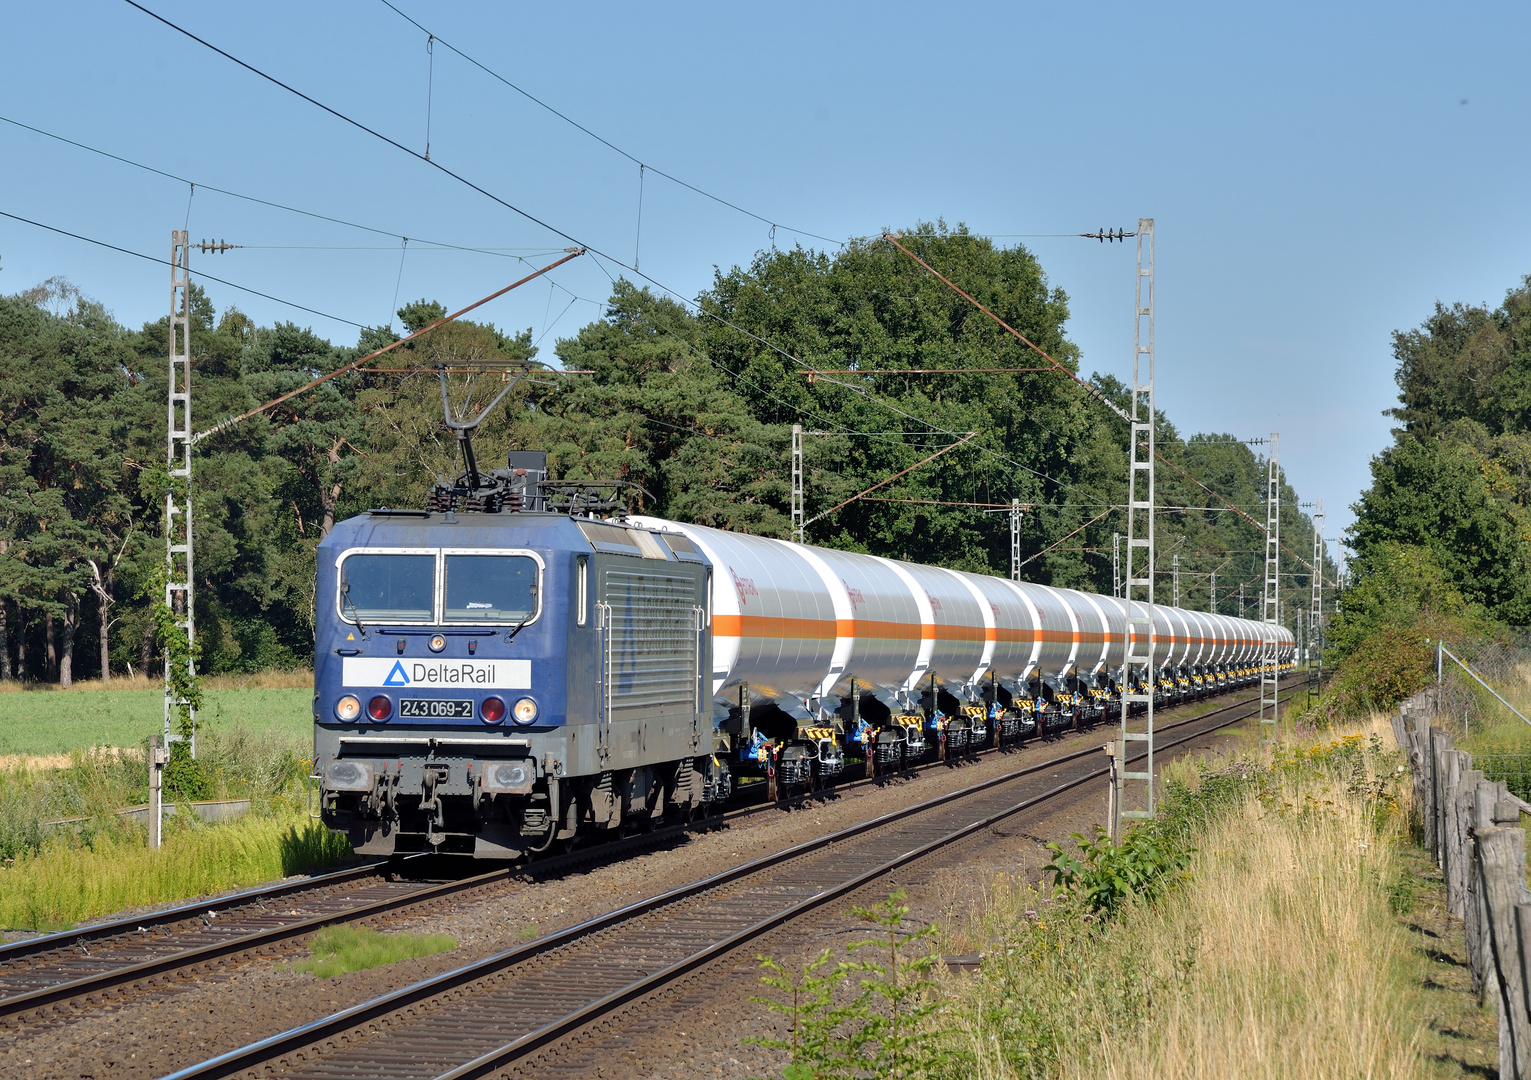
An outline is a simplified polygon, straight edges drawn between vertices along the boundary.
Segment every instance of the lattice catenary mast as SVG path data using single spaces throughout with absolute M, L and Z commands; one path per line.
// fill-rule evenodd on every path
M 1262 742 L 1274 743 L 1279 733 L 1279 673 L 1276 669 L 1276 636 L 1280 623 L 1279 592 L 1279 508 L 1280 502 L 1279 434 L 1271 433 L 1269 443 L 1267 494 L 1267 519 L 1265 553 L 1265 577 L 1261 609 L 1261 620 L 1265 625 L 1262 633 L 1260 731 Z
M 1321 500 L 1317 500 L 1313 523 L 1313 553 L 1308 635 L 1309 649 L 1309 694 L 1314 695 L 1321 691 L 1322 651 L 1322 607 L 1323 533 L 1325 521 Z
M 792 429 L 791 470 L 792 487 L 791 504 L 792 530 L 794 541 L 800 544 L 805 543 L 805 523 L 803 452 L 803 430 L 801 424 L 794 424 Z
M 1019 498 L 1012 498 L 1009 514 L 1011 555 L 1010 572 L 1011 580 L 1020 581 L 1020 566 L 1021 562 L 1020 547 L 1020 527 L 1022 512 Z
M 186 230 L 172 230 L 172 300 L 169 328 L 167 403 L 167 470 L 169 478 L 165 498 L 165 579 L 164 602 L 187 635 L 187 645 L 195 650 L 192 496 L 192 448 L 194 440 L 191 410 L 189 245 Z M 164 701 L 164 746 L 179 739 L 171 719 L 187 702 L 173 690 L 171 660 L 167 654 L 165 662 Z M 191 752 L 195 756 L 195 709 L 191 709 Z M 195 656 L 189 650 L 186 661 L 188 675 L 195 675 Z
M 1138 219 L 1133 368 L 1131 403 L 1125 575 L 1122 589 L 1126 612 L 1120 734 L 1117 747 L 1114 835 L 1121 836 L 1123 818 L 1152 818 L 1155 808 L 1153 775 L 1154 731 L 1153 689 L 1155 680 L 1154 585 L 1155 534 L 1154 271 L 1154 220 Z M 1146 743 L 1147 755 L 1142 769 L 1127 769 L 1127 745 L 1133 742 Z M 1142 782 L 1145 794 L 1142 809 L 1126 809 L 1126 790 L 1129 782 Z M 1132 706 L 1143 705 L 1144 726 L 1139 730 L 1132 729 Z

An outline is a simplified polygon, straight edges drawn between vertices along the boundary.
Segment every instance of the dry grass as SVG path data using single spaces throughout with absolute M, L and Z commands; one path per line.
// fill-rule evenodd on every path
M 1092 1061 L 1073 1061 L 1064 1075 L 1123 1077 L 1301 1077 L 1413 1076 L 1420 1066 L 1413 1051 L 1416 1022 L 1407 982 L 1378 976 L 1401 966 L 1411 942 L 1393 923 L 1382 883 L 1394 873 L 1391 846 L 1380 839 L 1357 802 L 1288 790 L 1293 806 L 1316 799 L 1303 816 L 1274 814 L 1254 800 L 1212 830 L 1193 869 L 1197 885 L 1154 912 L 1144 913 L 1142 930 L 1161 942 L 1145 959 L 1150 979 L 1169 984 L 1183 967 L 1189 976 L 1168 997 L 1154 1024 L 1125 1041 L 1104 1024 L 1097 1024 L 1099 1042 Z
M 0 773 L 21 770 L 33 771 L 62 769 L 70 766 L 74 758 L 69 754 L 31 755 L 9 754 L 0 754 Z M 118 748 L 92 748 L 101 752 L 116 753 Z
M 1064 900 L 1054 902 L 1016 881 L 997 881 L 955 945 L 988 953 L 983 977 L 952 982 L 960 1040 L 984 1077 L 1150 1078 L 1299 1077 L 1309 1078 L 1412 1077 L 1427 1075 L 1419 1046 L 1424 1020 L 1415 944 L 1389 906 L 1407 808 L 1374 794 L 1394 764 L 1385 753 L 1366 754 L 1367 775 L 1357 777 L 1352 756 L 1342 768 L 1311 757 L 1270 775 L 1199 834 L 1187 879 L 1154 905 L 1136 903 L 1102 927 Z

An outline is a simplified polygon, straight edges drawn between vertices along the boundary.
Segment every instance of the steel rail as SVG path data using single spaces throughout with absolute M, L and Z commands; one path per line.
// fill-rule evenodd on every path
M 1109 765 L 1065 781 L 1047 791 L 1018 802 L 900 854 L 872 868 L 825 889 L 633 983 L 457 1067 L 437 1075 L 433 1080 L 466 1080 L 486 1076 L 624 1006 L 729 953 L 757 937 L 808 914 L 831 901 L 853 893 L 892 872 L 991 827 L 1012 816 L 1109 774 Z M 1170 747 L 1185 744 L 1255 714 L 1249 712 L 1160 745 Z M 1251 699 L 1178 722 L 1175 728 L 1197 723 L 1216 713 L 1255 702 Z M 973 794 L 1021 774 L 1012 774 L 952 795 Z M 1049 762 L 1055 764 L 1101 752 L 1092 747 Z M 949 794 L 925 805 L 933 806 L 952 800 Z M 1128 758 L 1133 761 L 1146 756 L 1145 752 Z M 1027 774 L 1040 770 L 1032 766 Z
M 0 1018 L 106 990 L 307 934 L 331 925 L 359 920 L 509 879 L 514 875 L 514 870 L 500 869 L 488 873 L 455 881 L 430 884 L 414 890 L 284 924 L 231 937 L 226 940 L 179 951 L 0 999 Z M 192 911 L 192 917 L 208 908 L 200 908 Z M 52 948 L 67 947 L 56 944 Z
M 376 861 L 342 870 L 270 886 L 263 886 L 207 900 L 189 903 L 131 918 L 121 918 L 39 936 L 0 946 L 0 964 L 19 958 L 53 950 L 74 947 L 82 943 L 195 918 L 210 911 L 218 911 L 336 884 L 342 884 L 376 874 L 386 865 L 386 861 Z
M 251 1070 L 415 1004 L 438 997 L 656 911 L 879 829 L 1080 758 L 1101 754 L 1094 745 L 888 813 L 750 861 L 698 881 L 634 903 L 533 941 L 419 982 L 171 1073 L 163 1080 L 210 1080 Z M 686 957 L 438 1077 L 443 1080 L 481 1075 L 554 1040 L 757 936 L 896 869 L 1006 818 L 1107 774 L 1109 766 L 1102 766 L 957 829 L 795 903 Z M 1253 703 L 1251 699 L 1181 721 L 1174 726 L 1203 725 L 1197 730 L 1161 746 L 1181 745 L 1249 717 L 1227 717 L 1205 727 L 1207 718 Z
M 0 999 L 0 1016 L 8 1016 L 75 999 L 311 933 L 326 926 L 368 918 L 530 874 L 540 877 L 593 864 L 603 865 L 681 840 L 687 833 L 704 831 L 768 811 L 799 805 L 814 793 L 806 792 L 796 800 L 763 801 L 685 823 L 508 868 L 502 868 L 455 881 L 426 885 L 411 891 L 228 938 L 229 939 L 128 963 Z M 378 861 L 306 879 L 242 891 L 210 901 L 186 904 L 137 917 L 113 920 L 74 930 L 54 933 L 0 947 L 0 975 L 5 964 L 51 952 L 85 948 L 85 944 L 208 916 L 215 917 L 255 904 L 342 885 L 381 875 L 388 862 Z M 1093 749 L 1038 761 L 1011 775 L 1026 774 L 1091 753 Z M 820 791 L 825 794 L 877 784 L 889 780 L 889 775 L 851 780 Z M 1249 697 L 1165 727 L 1162 731 L 1195 722 L 1256 700 Z M 953 763 L 936 760 L 915 765 L 892 776 L 913 774 Z M 976 752 L 975 757 L 995 753 L 1004 748 L 995 746 Z

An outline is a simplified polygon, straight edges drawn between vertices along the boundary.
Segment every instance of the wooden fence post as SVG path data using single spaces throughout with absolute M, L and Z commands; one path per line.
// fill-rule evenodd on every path
M 1531 989 L 1531 904 L 1523 900 L 1515 906 L 1515 922 L 1517 934 L 1519 969 L 1522 987 Z M 1521 1020 L 1531 1026 L 1531 1002 L 1523 999 Z M 1522 1078 L 1530 1071 L 1522 1061 Z M 1523 832 L 1519 828 L 1515 828 L 1515 832 Z M 1525 891 L 1522 885 L 1523 897 Z
M 1475 787 L 1479 780 L 1475 778 L 1470 786 L 1465 780 L 1457 799 L 1459 819 L 1463 835 L 1461 848 L 1462 862 L 1462 878 L 1461 915 L 1473 990 L 1481 999 L 1483 978 L 1482 950 L 1482 937 L 1483 927 L 1481 893 L 1478 882 L 1473 831 L 1475 827 Z
M 1430 845 L 1430 828 L 1431 816 L 1429 812 L 1428 797 L 1429 779 L 1431 771 L 1424 738 L 1417 726 L 1410 733 L 1410 749 L 1409 756 L 1411 764 L 1415 806 L 1419 814 L 1422 832 L 1421 840 L 1428 851 Z
M 1441 856 L 1440 863 L 1448 894 L 1448 904 L 1458 856 L 1456 845 L 1458 839 L 1454 819 L 1455 798 L 1461 771 L 1461 753 L 1453 749 L 1445 749 L 1440 754 L 1440 791 L 1438 804 Z
M 1432 810 L 1434 817 L 1434 854 L 1438 865 L 1444 872 L 1446 868 L 1446 848 L 1445 809 L 1448 801 L 1447 787 L 1454 742 L 1451 735 L 1443 729 L 1432 727 L 1430 731 L 1433 762 L 1433 787 L 1431 795 Z
M 1476 784 L 1484 778 L 1482 772 L 1471 768 L 1471 755 L 1462 754 L 1464 765 L 1460 772 L 1452 807 L 1453 827 L 1452 842 L 1453 873 L 1448 882 L 1448 903 L 1452 914 L 1464 921 L 1464 931 L 1470 950 L 1475 933 L 1468 923 L 1475 921 L 1476 911 L 1473 904 L 1476 898 L 1472 871 L 1473 849 L 1472 830 L 1474 826 L 1473 814 Z
M 1497 795 L 1495 785 L 1485 780 L 1475 784 L 1472 822 L 1474 857 L 1472 871 L 1476 904 L 1474 923 L 1476 930 L 1474 939 L 1470 944 L 1470 964 L 1473 974 L 1473 984 L 1481 1005 L 1498 993 L 1491 953 L 1488 912 L 1481 863 L 1477 856 L 1477 831 L 1493 827 L 1493 810 Z
M 1438 792 L 1437 773 L 1436 736 L 1438 729 L 1427 727 L 1422 739 L 1421 751 L 1424 765 L 1423 787 L 1424 803 L 1422 809 L 1426 849 L 1439 866 L 1439 843 L 1438 820 L 1436 809 Z
M 1463 832 L 1461 819 L 1458 813 L 1458 802 L 1465 774 L 1471 770 L 1471 756 L 1461 751 L 1452 751 L 1447 756 L 1447 778 L 1443 816 L 1445 835 L 1443 844 L 1444 858 L 1444 876 L 1447 894 L 1448 911 L 1457 918 L 1462 918 L 1462 900 L 1465 877 L 1463 870 Z
M 1520 828 L 1495 827 L 1475 831 L 1477 854 L 1487 910 L 1487 928 L 1498 994 L 1501 1074 L 1524 1079 L 1531 1068 L 1531 1019 L 1526 1010 L 1526 986 L 1522 973 L 1516 907 L 1522 900 L 1525 860 L 1525 834 Z

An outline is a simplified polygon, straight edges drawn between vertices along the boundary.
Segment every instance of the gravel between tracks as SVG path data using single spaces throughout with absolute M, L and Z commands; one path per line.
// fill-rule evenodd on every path
M 1077 748 L 1105 742 L 1110 726 L 1100 728 L 948 769 L 940 767 L 884 787 L 864 787 L 790 812 L 755 814 L 714 832 L 691 837 L 675 847 L 549 881 L 509 883 L 473 898 L 438 903 L 425 910 L 367 920 L 379 929 L 451 933 L 459 939 L 458 949 L 436 956 L 323 980 L 283 969 L 305 951 L 299 942 L 236 958 L 193 976 L 126 990 L 84 1013 L 67 1007 L 22 1017 L 0 1032 L 0 1077 L 150 1079 L 509 947 L 528 937 L 552 931 L 808 839 Z M 638 1031 L 622 1039 L 624 1066 L 612 1059 L 596 1073 L 615 1076 L 747 1075 L 765 1064 L 758 1051 L 743 1052 L 739 1038 L 766 1030 L 761 1007 L 746 1000 L 759 990 L 752 961 L 727 965 L 733 977 L 698 1000 L 699 1011 L 686 1009 L 647 1036 Z M 911 894 L 921 918 L 932 918 L 994 868 L 1040 870 L 1042 842 L 1085 828 L 1105 815 L 1104 782 L 1064 797 L 1064 805 L 996 840 L 970 868 L 918 885 Z M 706 972 L 666 996 L 687 1001 L 720 976 Z M 844 922 L 828 915 L 812 924 L 834 930 Z M 1225 738 L 1215 736 L 1178 748 L 1178 753 Z M 822 945 L 803 944 L 796 932 L 791 942 L 813 952 Z M 647 1048 L 636 1059 L 627 1055 L 627 1047 Z M 718 1000 L 730 1003 L 710 1019 Z M 778 941 L 760 947 L 785 951 Z
M 1088 831 L 1107 816 L 1103 780 L 1065 793 L 1032 817 L 1023 814 L 902 870 L 880 883 L 752 942 L 721 963 L 704 968 L 675 986 L 628 1006 L 621 1014 L 556 1044 L 534 1059 L 495 1075 L 521 1077 L 609 1077 L 624 1080 L 674 1080 L 700 1078 L 735 1080 L 779 1073 L 784 1057 L 744 1042 L 747 1037 L 786 1037 L 788 1032 L 778 1016 L 750 998 L 763 994 L 757 955 L 773 955 L 798 970 L 826 947 L 839 951 L 854 926 L 856 939 L 866 935 L 846 916 L 849 905 L 876 903 L 894 886 L 907 890 L 912 919 L 923 924 L 962 913 L 996 875 L 1021 873 L 1036 882 L 1051 858 L 1044 843 Z M 1173 749 L 1156 763 L 1160 766 L 1177 757 L 1231 749 L 1250 737 L 1241 725 L 1198 738 Z

